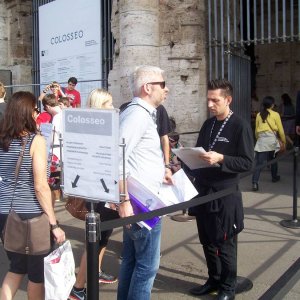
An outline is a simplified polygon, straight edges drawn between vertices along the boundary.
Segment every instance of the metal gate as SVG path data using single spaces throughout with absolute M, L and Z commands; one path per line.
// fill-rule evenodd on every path
M 208 60 L 209 79 L 218 78 L 227 78 L 232 82 L 235 90 L 233 105 L 233 109 L 243 116 L 250 120 L 251 78 L 251 59 L 245 55 L 246 50 L 258 44 L 273 43 L 284 43 L 290 41 L 300 41 L 300 0 L 207 0 L 208 30 L 208 48 L 209 62 Z
M 251 119 L 251 85 L 250 64 L 250 60 L 248 56 L 235 55 L 229 52 L 228 56 L 228 79 L 232 84 L 234 88 L 233 91 L 233 101 L 231 105 L 232 110 L 236 113 L 241 117 L 246 120 L 250 123 Z
M 102 75 L 103 85 L 106 89 L 108 85 L 107 79 L 109 71 L 112 69 L 114 46 L 114 40 L 111 31 L 111 20 L 112 0 L 99 0 L 101 3 L 101 18 L 102 22 L 101 26 L 102 36 Z M 39 10 L 38 12 L 39 6 L 55 1 L 56 0 L 32 0 L 33 22 L 33 30 L 32 53 L 32 62 L 33 66 L 32 70 L 33 74 L 33 83 L 38 85 L 34 85 L 34 93 L 39 96 L 40 92 L 40 89 L 38 84 L 40 84 L 40 73 L 39 50 Z

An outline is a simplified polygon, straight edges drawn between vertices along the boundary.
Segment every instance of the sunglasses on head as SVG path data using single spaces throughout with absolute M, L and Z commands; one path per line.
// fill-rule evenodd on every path
M 158 85 L 156 84 L 160 85 L 161 89 L 164 89 L 166 85 L 166 82 L 164 81 L 160 82 L 150 82 L 146 84 Z

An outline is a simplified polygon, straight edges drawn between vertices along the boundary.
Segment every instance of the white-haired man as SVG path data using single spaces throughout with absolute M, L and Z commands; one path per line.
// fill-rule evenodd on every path
M 120 139 L 125 138 L 126 147 L 125 152 L 126 167 L 125 176 L 131 175 L 139 179 L 145 185 L 154 192 L 158 192 L 162 183 L 172 183 L 170 166 L 164 164 L 163 155 L 161 148 L 160 138 L 156 129 L 156 109 L 166 97 L 169 91 L 165 83 L 163 76 L 163 70 L 157 67 L 149 66 L 140 66 L 132 73 L 132 88 L 134 97 L 129 105 L 120 115 Z M 123 240 L 123 257 L 119 275 L 118 300 L 141 299 L 146 300 L 150 299 L 152 286 L 159 267 L 160 253 L 161 221 L 159 222 L 150 230 L 144 227 L 134 224 L 124 227 Z M 127 184 L 125 180 L 125 192 L 123 189 L 123 180 L 120 183 L 120 193 L 126 195 L 121 198 L 121 203 L 119 207 L 119 213 L 120 217 L 126 217 L 134 214 L 127 190 Z M 120 165 L 120 170 L 122 170 L 122 161 Z

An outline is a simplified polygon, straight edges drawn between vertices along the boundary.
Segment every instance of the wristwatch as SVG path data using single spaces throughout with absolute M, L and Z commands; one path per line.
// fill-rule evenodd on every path
M 55 229 L 60 228 L 58 223 L 54 224 L 50 224 L 50 227 L 51 231 Z

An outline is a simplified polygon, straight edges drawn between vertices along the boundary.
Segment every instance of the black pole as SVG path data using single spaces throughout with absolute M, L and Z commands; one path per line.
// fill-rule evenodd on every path
M 94 205 L 91 201 L 91 212 L 86 215 L 86 240 L 87 262 L 87 300 L 99 300 L 99 251 L 100 229 L 100 215 L 94 212 Z
M 297 164 L 299 163 L 297 163 L 299 151 L 299 147 L 297 146 L 293 148 L 295 149 L 293 158 L 294 162 L 293 167 L 293 221 L 297 220 Z
M 294 146 L 293 163 L 293 215 L 292 220 L 283 220 L 279 223 L 284 227 L 291 228 L 300 228 L 300 221 L 297 216 L 297 170 L 299 150 L 299 142 L 296 142 L 296 145 Z

